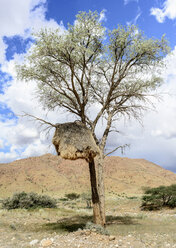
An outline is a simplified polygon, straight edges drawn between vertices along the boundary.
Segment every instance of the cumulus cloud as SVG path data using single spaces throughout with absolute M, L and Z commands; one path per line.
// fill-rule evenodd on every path
M 63 31 L 64 27 L 62 21 L 60 25 L 52 19 L 46 20 L 45 16 L 46 10 L 46 0 L 15 0 L 17 1 L 9 0 L 1 0 L 0 19 L 1 24 L 0 29 L 0 42 L 1 50 L 0 52 L 1 76 L 4 83 L 0 97 L 0 103 L 6 114 L 0 114 L 0 162 L 8 162 L 12 160 L 25 157 L 39 154 L 49 152 L 46 138 L 44 139 L 40 133 L 41 129 L 36 123 L 24 118 L 12 116 L 14 112 L 17 115 L 21 115 L 23 111 L 44 118 L 46 117 L 46 113 L 41 107 L 34 95 L 36 87 L 35 82 L 30 82 L 29 84 L 16 80 L 15 62 L 20 63 L 23 59 L 25 54 L 14 54 L 12 61 L 6 61 L 6 50 L 8 46 L 5 42 L 5 38 L 13 38 L 14 36 L 18 36 L 25 41 L 27 38 L 31 37 L 31 33 L 36 31 L 44 27 L 55 28 L 60 27 Z M 52 112 L 49 116 L 53 122 L 57 122 L 55 116 Z M 27 45 L 31 47 L 31 44 Z
M 0 162 L 6 162 L 10 161 L 14 159 L 22 158 L 28 156 L 40 155 L 47 152 L 51 152 L 53 148 L 48 148 L 49 143 L 51 143 L 51 133 L 48 140 L 42 136 L 42 129 L 38 123 L 26 117 L 20 117 L 25 112 L 38 117 L 44 119 L 48 118 L 50 122 L 54 123 L 58 122 L 62 122 L 62 118 L 67 118 L 67 116 L 63 117 L 62 113 L 56 113 L 52 112 L 47 115 L 46 111 L 43 110 L 35 96 L 36 83 L 32 81 L 28 83 L 19 81 L 14 78 L 4 90 L 4 94 L 0 95 L 1 102 L 6 104 L 7 107 L 17 115 L 18 119 L 10 119 L 6 118 L 6 120 L 0 121 L 0 130 L 1 128 L 0 137 L 1 142 L 0 144 L 4 144 L 5 147 L 10 147 L 11 152 L 7 152 L 6 150 L 0 154 Z M 6 72 L 10 73 L 14 76 L 16 74 L 14 66 L 15 61 L 11 61 L 6 64 Z
M 164 22 L 166 17 L 172 20 L 174 20 L 176 17 L 176 0 L 166 0 L 163 5 L 163 8 L 151 8 L 150 13 L 155 16 L 158 22 L 162 23 Z
M 0 24 L 1 22 L 0 31 L 0 44 L 1 48 L 0 55 L 0 63 L 3 63 L 5 59 L 5 53 L 7 46 L 4 42 L 3 37 L 12 37 L 16 35 L 18 35 L 24 38 L 30 37 L 31 31 L 35 31 L 43 27 L 58 27 L 58 25 L 53 19 L 47 20 L 45 19 L 46 7 L 46 0 L 15 0 L 17 1 L 11 0 L 1 0 L 0 17 Z
M 38 100 L 35 96 L 36 89 L 36 85 L 35 81 L 31 81 L 28 83 L 16 79 L 15 63 L 19 63 L 23 60 L 23 55 L 17 55 L 17 53 L 11 61 L 6 61 L 2 67 L 3 72 L 7 73 L 11 75 L 13 79 L 8 83 L 4 89 L 4 93 L 0 95 L 0 103 L 4 104 L 9 109 L 17 115 L 17 118 L 8 119 L 6 115 L 6 119 L 0 117 L 0 151 L 0 162 L 9 162 L 13 160 L 27 157 L 31 156 L 35 156 L 50 152 L 55 153 L 54 147 L 51 145 L 51 141 L 54 130 L 54 127 L 51 131 L 47 137 L 42 131 L 46 126 L 43 127 L 37 122 L 28 117 L 20 117 L 25 112 L 43 119 L 48 120 L 52 123 L 61 123 L 65 121 L 71 121 L 71 117 L 61 110 L 58 112 L 53 112 L 47 113 L 47 111 L 44 111 Z

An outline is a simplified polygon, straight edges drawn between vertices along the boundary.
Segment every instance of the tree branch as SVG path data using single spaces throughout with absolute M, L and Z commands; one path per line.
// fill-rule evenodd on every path
M 105 157 L 113 153 L 119 149 L 121 149 L 121 153 L 123 153 L 125 149 L 125 148 L 131 146 L 128 144 L 124 144 L 126 145 L 122 145 L 117 147 L 111 151 L 105 154 Z
M 54 124 L 44 120 L 40 118 L 30 114 L 23 112 L 24 114 L 23 115 L 19 115 L 17 116 L 24 117 L 30 117 L 35 120 L 41 122 L 43 124 L 45 124 L 56 128 L 58 126 Z

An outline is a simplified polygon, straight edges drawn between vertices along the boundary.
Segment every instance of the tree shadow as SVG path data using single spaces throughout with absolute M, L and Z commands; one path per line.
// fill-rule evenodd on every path
M 79 229 L 84 229 L 86 225 L 86 223 L 90 221 L 92 222 L 93 221 L 93 217 L 88 215 L 82 216 L 77 215 L 75 216 L 61 219 L 56 222 L 49 223 L 42 225 L 42 230 L 46 231 L 65 232 L 73 232 L 78 230 Z M 135 220 L 135 217 L 125 216 L 113 216 L 111 215 L 106 217 L 107 222 L 107 226 L 114 224 L 119 225 L 136 225 L 140 224 Z
M 68 232 L 72 232 L 77 231 L 80 227 L 80 229 L 84 229 L 85 226 L 88 221 L 91 221 L 92 223 L 92 216 L 87 216 L 89 215 L 84 216 L 80 216 L 76 215 L 76 216 L 65 218 L 63 218 L 59 220 L 56 222 L 48 223 L 43 225 L 42 228 L 44 230 L 51 231 Z
M 108 215 L 110 216 L 106 216 L 106 224 L 109 225 L 113 224 L 122 225 L 137 225 L 139 224 L 136 219 L 135 217 L 129 216 L 116 216 Z

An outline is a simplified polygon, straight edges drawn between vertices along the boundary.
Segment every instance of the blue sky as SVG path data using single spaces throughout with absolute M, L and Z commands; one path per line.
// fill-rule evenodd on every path
M 51 136 L 47 138 L 44 134 L 40 132 L 40 127 L 35 123 L 20 117 L 23 111 L 43 118 L 47 117 L 51 122 L 62 122 L 70 120 L 70 116 L 63 113 L 47 113 L 43 111 L 34 94 L 36 87 L 35 82 L 25 83 L 16 79 L 15 62 L 20 63 L 31 46 L 33 42 L 32 33 L 44 27 L 51 28 L 56 28 L 60 26 L 63 29 L 67 28 L 68 23 L 73 24 L 76 14 L 80 11 L 97 10 L 98 12 L 105 11 L 102 16 L 105 26 L 109 29 L 116 28 L 118 24 L 126 25 L 135 24 L 144 31 L 147 37 L 160 38 L 165 33 L 171 47 L 172 53 L 165 58 L 168 66 L 163 73 L 164 82 L 161 90 L 164 99 L 160 102 L 156 102 L 156 112 L 151 112 L 145 113 L 143 120 L 143 126 L 134 120 L 128 121 L 121 120 L 117 125 L 122 134 L 118 136 L 111 136 L 108 142 L 108 149 L 115 147 L 118 144 L 123 144 L 127 143 L 131 144 L 131 148 L 126 150 L 125 156 L 136 158 L 143 158 L 159 164 L 165 168 L 169 169 L 176 172 L 176 68 L 176 0 L 86 0 L 88 1 L 77 0 L 0 0 L 0 19 L 0 96 L 0 163 L 9 162 L 17 159 L 40 155 L 49 152 L 55 152 L 51 144 Z M 118 151 L 115 155 L 121 155 Z

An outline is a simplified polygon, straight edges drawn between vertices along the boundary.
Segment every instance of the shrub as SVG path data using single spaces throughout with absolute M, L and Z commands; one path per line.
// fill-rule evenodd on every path
M 2 208 L 10 210 L 11 209 L 23 208 L 25 209 L 44 208 L 55 208 L 56 206 L 56 200 L 48 196 L 44 195 L 39 195 L 35 193 L 31 192 L 32 193 L 21 192 L 20 193 L 16 193 L 10 198 L 4 199 L 2 202 Z
M 68 193 L 70 194 L 66 194 L 65 197 L 66 197 L 70 200 L 75 200 L 79 198 L 81 196 L 79 194 L 75 193 Z
M 87 229 L 103 235 L 109 235 L 109 232 L 103 227 L 101 225 L 95 224 L 91 222 L 87 222 L 85 228 L 83 229 L 86 229 L 87 231 Z
M 176 184 L 174 184 L 170 186 L 160 186 L 156 188 L 149 188 L 145 190 L 144 195 L 142 198 L 142 202 L 141 209 L 144 210 L 156 210 L 160 209 L 164 207 L 175 208 L 176 206 Z

